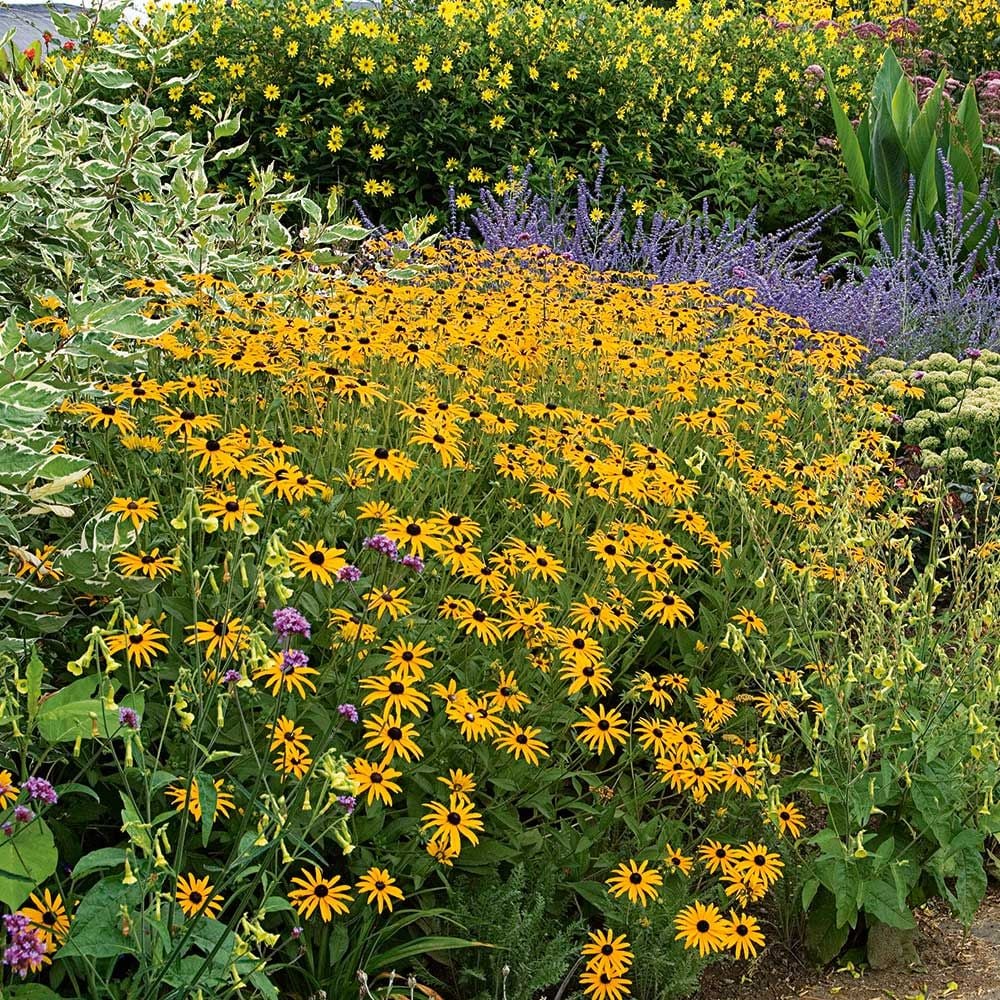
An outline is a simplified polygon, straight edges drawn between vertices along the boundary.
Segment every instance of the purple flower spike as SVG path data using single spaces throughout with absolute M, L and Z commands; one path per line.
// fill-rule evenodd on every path
M 357 723 L 359 720 L 359 715 L 355 706 L 351 704 L 342 704 L 338 706 L 338 713 L 353 723 Z
M 309 662 L 308 656 L 300 650 L 294 649 L 290 649 L 283 653 L 281 672 L 286 675 L 291 674 L 298 668 L 307 666 Z
M 398 547 L 393 540 L 384 535 L 378 534 L 367 538 L 362 543 L 364 548 L 373 550 L 379 552 L 394 561 L 399 561 L 399 556 Z
M 305 638 L 311 638 L 311 626 L 308 620 L 294 607 L 287 607 L 273 611 L 273 629 L 278 638 L 286 639 L 293 635 L 299 635 Z
M 58 796 L 50 782 L 43 778 L 32 776 L 25 780 L 23 784 L 24 789 L 28 792 L 30 799 L 35 800 L 41 800 L 48 804 L 53 805 L 58 803 Z
M 3 916 L 3 920 L 8 939 L 8 943 L 3 956 L 3 963 L 24 979 L 29 972 L 39 971 L 43 964 L 43 959 L 48 949 L 47 943 L 41 932 L 32 926 L 28 918 L 18 913 Z
M 422 559 L 415 555 L 407 555 L 401 559 L 401 564 L 419 574 L 424 571 L 425 565 Z
M 129 707 L 121 707 L 119 711 L 119 724 L 133 730 L 138 730 L 140 727 L 140 718 L 137 712 L 133 709 Z

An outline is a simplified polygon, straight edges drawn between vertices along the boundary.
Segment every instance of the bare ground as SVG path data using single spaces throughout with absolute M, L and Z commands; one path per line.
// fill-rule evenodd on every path
M 1000 889 L 992 889 L 967 935 L 942 906 L 928 906 L 917 913 L 921 932 L 920 967 L 875 972 L 850 968 L 817 972 L 806 965 L 803 957 L 788 952 L 764 954 L 757 963 L 725 964 L 709 969 L 696 1000 L 1000 1000 Z

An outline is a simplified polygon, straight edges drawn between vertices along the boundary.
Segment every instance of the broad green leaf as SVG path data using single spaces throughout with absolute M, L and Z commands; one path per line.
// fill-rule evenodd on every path
M 124 70 L 114 68 L 104 65 L 99 66 L 85 67 L 85 72 L 100 86 L 107 89 L 118 90 L 128 89 L 136 85 L 134 78 Z
M 116 958 L 122 954 L 136 952 L 142 939 L 135 928 L 126 936 L 122 931 L 122 907 L 127 908 L 135 914 L 143 895 L 140 884 L 123 885 L 121 877 L 113 877 L 100 881 L 88 891 L 81 902 L 71 926 L 70 934 L 60 953 L 65 957 Z
M 36 888 L 55 872 L 58 861 L 58 856 L 51 831 L 42 818 L 36 818 L 27 825 L 16 828 L 13 836 L 0 838 L 0 901 L 12 910 L 18 908 Z
M 982 176 L 983 148 L 983 135 L 979 110 L 977 103 L 975 87 L 971 83 L 967 86 L 957 111 L 957 117 L 963 131 L 971 163 L 978 183 Z
M 879 879 L 869 879 L 862 882 L 862 897 L 864 912 L 885 924 L 903 930 L 912 929 L 917 925 L 910 908 L 906 904 L 905 899 L 901 899 L 897 887 Z
M 866 160 L 857 136 L 837 95 L 832 75 L 827 69 L 826 79 L 836 130 L 855 201 L 860 208 L 867 209 L 874 207 L 868 176 Z
M 120 848 L 103 848 L 91 852 L 79 860 L 71 872 L 75 880 L 93 872 L 123 866 L 127 856 L 126 851 Z

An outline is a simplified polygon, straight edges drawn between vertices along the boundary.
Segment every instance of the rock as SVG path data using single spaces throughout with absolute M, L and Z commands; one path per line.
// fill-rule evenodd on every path
M 873 920 L 868 932 L 867 947 L 867 961 L 872 970 L 876 970 L 908 968 L 920 964 L 920 957 L 917 949 L 918 929 L 901 930 Z

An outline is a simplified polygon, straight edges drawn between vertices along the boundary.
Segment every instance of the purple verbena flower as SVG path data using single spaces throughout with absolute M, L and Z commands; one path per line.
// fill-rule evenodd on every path
M 384 555 L 394 561 L 398 561 L 399 555 L 397 544 L 393 540 L 382 534 L 378 534 L 364 539 L 362 544 L 364 548 L 376 551 Z
M 293 635 L 299 635 L 305 638 L 311 638 L 311 627 L 309 622 L 295 607 L 286 607 L 273 611 L 273 630 L 279 638 L 286 639 Z
M 352 704 L 345 703 L 338 706 L 337 710 L 340 715 L 346 718 L 353 723 L 357 723 L 359 720 L 359 714 L 356 707 Z
M 348 582 L 352 583 L 356 582 L 361 578 L 362 574 L 360 569 L 353 565 L 346 565 L 337 571 L 336 578 L 338 582 Z
M 132 708 L 124 706 L 119 709 L 119 724 L 133 730 L 138 730 L 140 727 L 140 718 L 137 712 Z
M 356 807 L 356 797 L 351 795 L 343 795 L 337 797 L 337 803 L 344 808 L 348 815 L 352 814 Z
M 28 793 L 31 800 L 41 800 L 48 804 L 53 805 L 58 803 L 58 796 L 54 788 L 50 782 L 42 777 L 32 776 L 24 780 L 23 787 Z
M 296 649 L 285 650 L 282 656 L 282 661 L 281 672 L 286 675 L 292 673 L 298 668 L 307 666 L 309 662 L 309 658 L 303 651 Z
M 424 561 L 419 557 L 415 555 L 406 555 L 401 559 L 401 564 L 419 574 L 423 572 L 425 567 Z
M 40 930 L 33 927 L 27 917 L 19 913 L 4 915 L 3 920 L 8 939 L 2 962 L 23 978 L 30 972 L 36 972 L 41 969 L 48 945 Z
M 242 679 L 242 675 L 240 671 L 233 669 L 229 669 L 223 674 L 222 681 L 227 684 L 234 684 L 239 683 Z
M 14 831 L 14 827 L 12 823 L 8 822 L 3 822 L 5 823 L 0 824 L 0 830 L 7 836 L 11 836 Z
M 297 940 L 302 936 L 303 932 L 303 928 L 300 926 L 294 926 L 291 931 L 291 937 Z
M 30 808 L 24 805 L 17 805 L 13 811 L 13 818 L 16 822 L 24 824 L 31 822 L 34 818 L 34 813 Z

